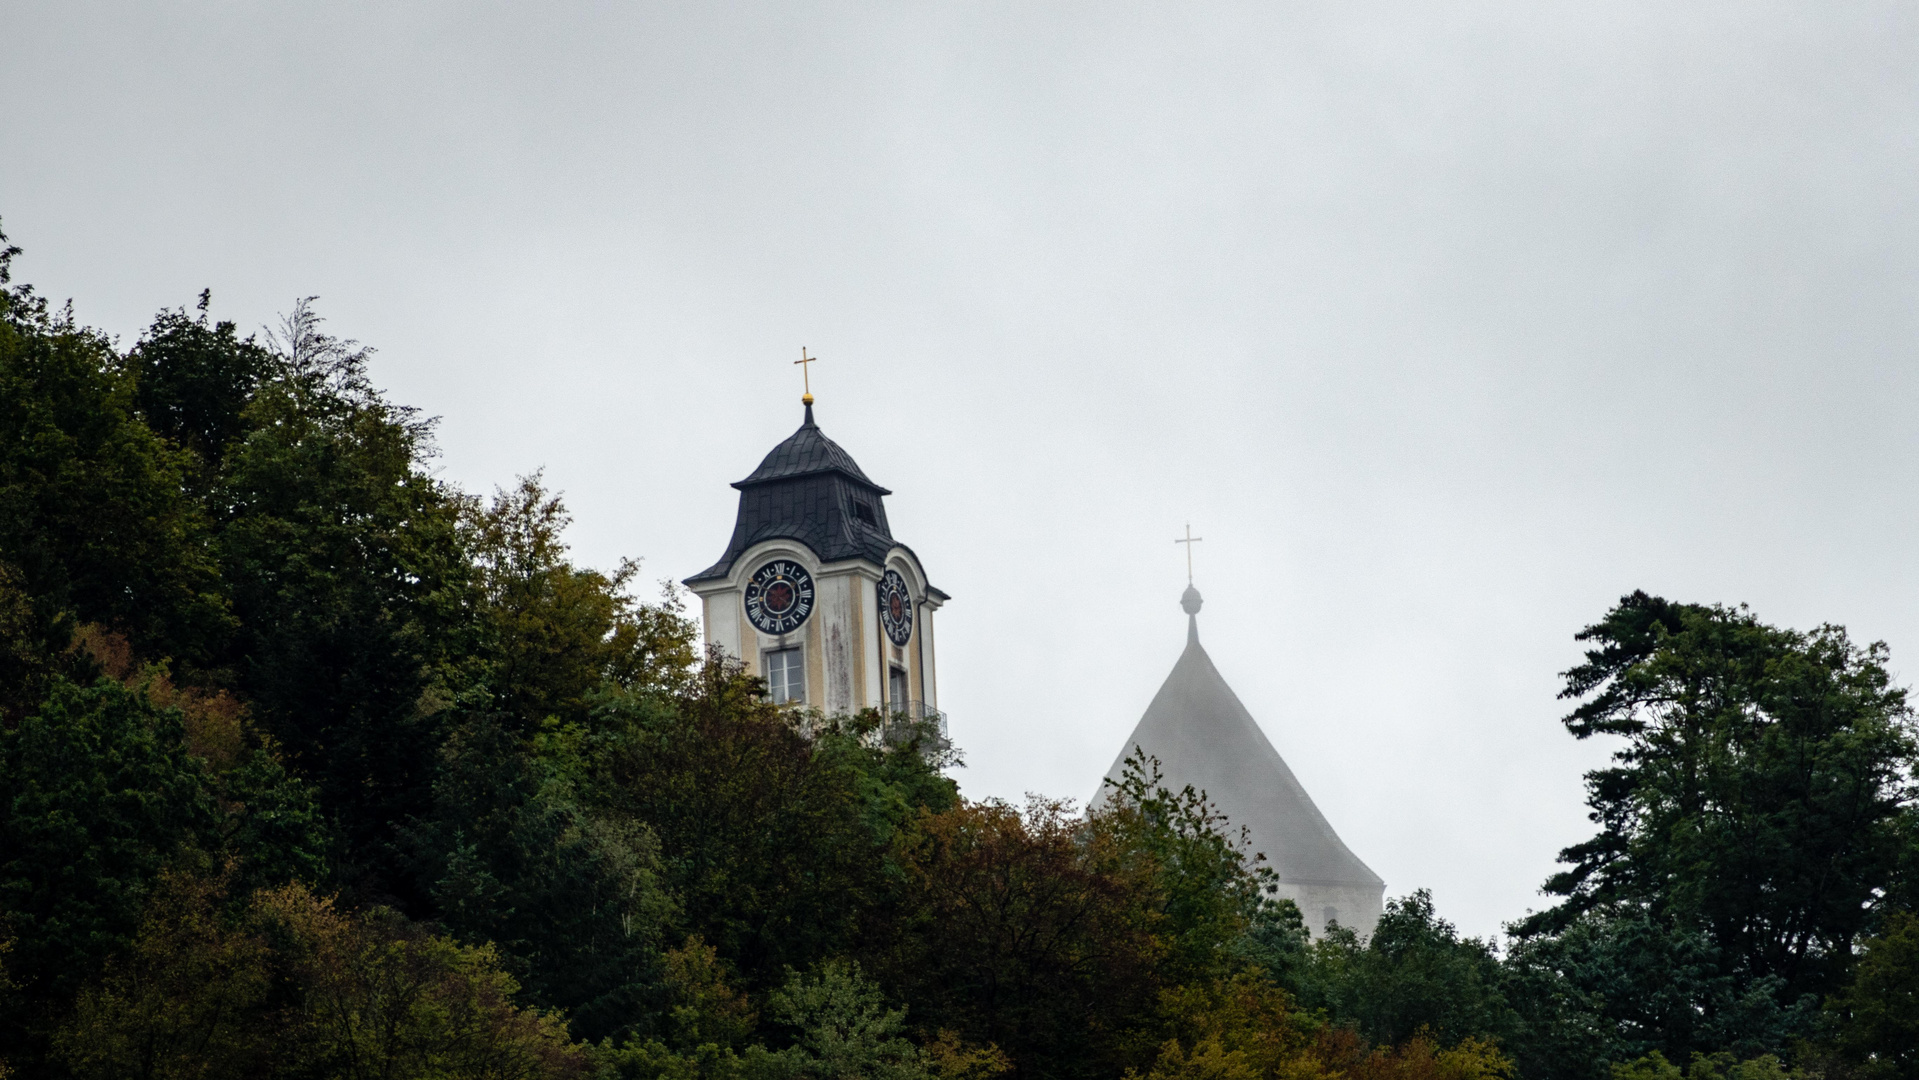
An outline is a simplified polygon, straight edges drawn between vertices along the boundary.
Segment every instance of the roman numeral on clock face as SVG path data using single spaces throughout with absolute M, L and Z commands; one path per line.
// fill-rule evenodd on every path
M 815 597 L 814 583 L 806 569 L 793 561 L 781 559 L 766 563 L 752 573 L 744 590 L 744 606 L 750 622 L 763 633 L 787 634 L 803 625 L 810 615 Z

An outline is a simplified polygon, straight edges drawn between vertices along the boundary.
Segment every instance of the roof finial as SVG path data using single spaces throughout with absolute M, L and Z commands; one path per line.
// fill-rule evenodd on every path
M 810 392 L 810 363 L 819 359 L 807 356 L 806 348 L 802 346 L 802 359 L 792 362 L 802 367 L 803 373 L 803 383 L 805 390 L 801 401 L 809 410 L 814 400 Z
M 1187 545 L 1186 552 L 1188 567 L 1189 586 L 1193 585 L 1192 544 L 1203 541 L 1203 537 L 1192 537 L 1190 523 L 1185 526 L 1186 537 L 1182 539 L 1175 539 L 1174 543 Z
M 1204 539 L 1192 536 L 1189 522 L 1185 529 L 1185 538 L 1175 539 L 1174 543 L 1186 545 L 1186 552 L 1189 582 L 1181 597 L 1181 608 L 1189 617 L 1189 644 L 1197 644 L 1196 614 L 1201 610 L 1203 602 L 1201 595 L 1193 584 L 1192 545 Z

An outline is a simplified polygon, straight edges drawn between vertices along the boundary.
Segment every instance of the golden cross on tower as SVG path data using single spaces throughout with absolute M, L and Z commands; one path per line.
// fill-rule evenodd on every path
M 1186 555 L 1188 564 L 1189 586 L 1193 583 L 1192 549 L 1191 544 L 1203 541 L 1202 537 L 1195 537 L 1191 536 L 1190 522 L 1185 528 L 1186 536 L 1182 539 L 1175 539 L 1173 543 L 1186 545 Z
M 809 357 L 806 353 L 806 348 L 802 346 L 802 359 L 792 363 L 802 366 L 805 391 L 802 399 L 802 403 L 809 406 L 813 404 L 813 398 L 810 392 L 810 363 L 815 362 L 818 358 Z

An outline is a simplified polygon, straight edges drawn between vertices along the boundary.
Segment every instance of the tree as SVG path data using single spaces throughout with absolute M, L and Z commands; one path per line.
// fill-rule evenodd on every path
M 1802 632 L 1765 626 L 1743 608 L 1678 604 L 1636 592 L 1577 637 L 1591 643 L 1584 663 L 1566 672 L 1563 697 L 1580 701 L 1564 722 L 1577 738 L 1611 734 L 1624 740 L 1612 767 L 1587 774 L 1588 801 L 1599 835 L 1560 854 L 1567 868 L 1545 886 L 1564 901 L 1518 925 L 1521 936 L 1571 935 L 1560 959 L 1567 973 L 1618 972 L 1642 993 L 1605 995 L 1614 1023 L 1641 1025 L 1670 1057 L 1735 1048 L 1744 1056 L 1779 1049 L 1805 1030 L 1813 1000 L 1842 986 L 1855 941 L 1899 882 L 1913 815 L 1910 776 L 1915 747 L 1905 690 L 1892 686 L 1884 644 L 1857 648 L 1837 626 Z M 1630 956 L 1606 943 L 1629 938 L 1642 943 Z M 1590 945 L 1589 960 L 1573 955 L 1572 943 Z M 1655 955 L 1665 967 L 1645 971 Z
M 135 403 L 150 429 L 192 454 L 199 464 L 194 477 L 202 488 L 216 477 L 227 446 L 246 432 L 245 411 L 260 385 L 274 372 L 273 355 L 251 337 L 240 339 L 233 321 L 209 322 L 210 291 L 203 291 L 197 305 L 198 318 L 188 316 L 184 310 L 162 310 L 126 359 L 135 382 Z
M 1523 1034 L 1526 1047 L 1566 1061 L 1568 1048 L 1581 1050 L 1580 1071 L 1553 1075 L 1587 1075 L 1607 1064 L 1637 1059 L 1656 1048 L 1684 1061 L 1693 1053 L 1731 1052 L 1744 1059 L 1785 1048 L 1811 1029 L 1818 1002 L 1810 996 L 1786 997 L 1777 976 L 1753 979 L 1730 963 L 1704 930 L 1667 925 L 1642 907 L 1622 906 L 1586 912 L 1560 934 L 1522 939 L 1508 968 L 1523 978 L 1508 980 L 1516 988 L 1551 986 L 1556 978 L 1566 989 L 1571 1015 L 1522 1000 L 1520 1009 L 1536 1026 Z M 1553 1051 L 1545 1025 L 1556 1025 L 1569 1040 Z
M 1138 751 L 1123 763 L 1121 781 L 1107 781 L 1110 796 L 1093 814 L 1098 829 L 1110 835 L 1117 850 L 1140 862 L 1156 883 L 1154 909 L 1162 928 L 1158 933 L 1171 947 L 1163 977 L 1170 981 L 1208 978 L 1230 962 L 1257 922 L 1265 932 L 1261 940 L 1272 946 L 1282 940 L 1271 933 L 1275 923 L 1287 917 L 1267 899 L 1275 889 L 1272 869 L 1257 865 L 1264 855 L 1248 856 L 1251 841 L 1243 828 L 1237 834 L 1205 794 L 1188 785 L 1176 794 L 1163 786 L 1158 760 Z
M 428 815 L 444 712 L 473 679 L 460 666 L 476 644 L 470 569 L 459 535 L 459 500 L 424 471 L 430 426 L 410 411 L 387 404 L 366 380 L 367 350 L 322 333 L 318 314 L 303 300 L 271 343 L 276 368 L 245 411 L 249 434 L 226 451 L 219 492 L 223 512 L 216 544 L 240 626 L 227 657 L 258 720 L 284 749 L 290 764 L 314 784 L 336 835 L 341 876 L 363 895 L 399 899 L 423 909 L 425 901 L 411 892 L 398 824 Z
M 43 619 L 36 611 L 33 597 L 24 590 L 22 575 L 4 562 L 0 562 L 0 724 L 15 723 L 44 699 L 51 679 L 61 667 L 60 658 L 48 650 Z
M 1300 1077 L 1349 1078 L 1353 1080 L 1511 1080 L 1512 1064 L 1491 1041 L 1470 1037 L 1443 1046 L 1429 1030 L 1420 1030 L 1397 1045 L 1374 1046 L 1349 1027 L 1326 1025 L 1318 1017 L 1297 1011 L 1289 994 L 1251 972 L 1163 990 L 1152 1031 L 1159 1040 L 1146 1070 L 1127 1069 L 1126 1077 L 1148 1080 L 1181 1080 L 1198 1077 L 1226 1080 L 1289 1080 Z
M 863 977 L 856 966 L 841 961 L 827 961 L 814 976 L 791 975 L 786 984 L 768 998 L 770 1020 L 792 1031 L 793 1044 L 786 1054 L 794 1076 L 832 1080 L 919 1080 L 927 1076 L 917 1047 L 904 1037 L 905 1010 L 886 1009 L 879 989 Z
M 8 287 L 12 249 L 0 233 L 0 562 L 33 604 L 31 636 L 44 654 L 59 654 L 80 623 L 100 623 L 126 634 L 143 654 L 205 663 L 233 628 L 207 542 L 209 522 L 183 486 L 193 459 L 149 430 L 136 409 L 137 378 L 104 334 L 76 325 L 70 310 L 54 313 L 28 286 Z
M 1723 1052 L 1709 1055 L 1695 1052 L 1688 1068 L 1683 1071 L 1657 1050 L 1629 1063 L 1612 1065 L 1610 1074 L 1613 1080 L 1736 1080 L 1786 1080 L 1803 1074 L 1788 1072 L 1778 1058 L 1772 1055 L 1763 1055 L 1742 1061 L 1732 1054 Z
M 1149 1037 L 1154 1041 L 1145 1080 L 1169 1080 L 1196 1076 L 1235 1080 L 1313 1074 L 1309 1050 L 1313 1044 L 1313 1024 L 1294 1013 L 1291 996 L 1268 981 L 1245 971 L 1234 976 L 1162 990 Z M 1137 1070 L 1128 1069 L 1129 1078 L 1141 1075 Z
M 590 700 L 609 685 L 630 691 L 674 692 L 685 689 L 695 658 L 696 627 L 683 616 L 677 595 L 669 590 L 662 605 L 638 605 L 627 592 L 640 564 L 626 560 L 611 576 L 570 564 L 561 534 L 570 520 L 560 498 L 544 490 L 537 475 L 522 477 L 514 489 L 498 491 L 488 508 L 468 501 L 462 525 L 478 571 L 486 652 L 491 667 L 486 677 L 497 712 L 528 732 L 548 718 L 577 723 L 585 720 Z
M 607 1072 L 621 1080 L 652 1078 L 735 1080 L 991 1080 L 1011 1067 L 995 1047 L 970 1045 L 946 1031 L 918 1046 L 906 1036 L 905 1010 L 887 1008 L 881 990 L 847 960 L 827 960 L 812 974 L 792 972 L 768 1000 L 769 1027 L 788 1044 L 776 1051 L 759 1042 L 735 1049 L 755 1022 L 743 1001 L 715 978 L 715 955 L 695 940 L 674 954 L 676 998 L 689 1004 L 675 1005 L 676 1029 L 681 1018 L 693 1022 L 671 1044 L 654 1039 L 601 1050 Z M 719 1035 L 718 1042 L 699 1037 L 705 1034 Z
M 208 852 L 219 850 L 221 813 L 203 763 L 186 751 L 178 711 L 158 710 L 141 694 L 105 679 L 88 688 L 60 682 L 43 708 L 11 730 L 0 730 L 0 902 L 20 938 L 12 963 L 29 994 L 62 1002 L 114 952 L 132 940 L 152 883 L 181 850 Z
M 1350 929 L 1340 928 L 1311 946 L 1311 959 L 1300 977 L 1301 1000 L 1308 1008 L 1323 1008 L 1337 1021 L 1353 1024 L 1364 1038 L 1375 1044 L 1399 1045 L 1423 1033 L 1447 1046 L 1470 1037 L 1498 1043 L 1517 1034 L 1519 1020 L 1503 994 L 1499 959 L 1492 945 L 1475 938 L 1460 938 L 1454 926 L 1436 915 L 1430 892 L 1420 889 L 1409 896 L 1391 899 L 1371 935 L 1362 942 Z
M 101 983 L 82 992 L 73 1014 L 54 1038 L 54 1053 L 77 1077 L 216 1080 L 257 1076 L 270 1070 L 275 1034 L 263 1020 L 272 986 L 271 951 L 263 935 L 223 908 L 231 875 L 163 874 L 148 905 L 137 938 L 112 961 Z
M 462 725 L 444 747 L 431 818 L 408 831 L 425 885 L 446 928 L 470 944 L 494 943 L 534 1004 L 568 1010 L 581 1033 L 592 1040 L 627 1033 L 642 1021 L 649 990 L 658 984 L 660 934 L 672 906 L 659 887 L 658 848 L 651 832 L 637 822 L 591 814 L 577 802 L 569 781 L 492 718 L 483 714 Z
M 336 1077 L 345 1080 L 572 1080 L 587 1072 L 586 1049 L 569 1041 L 563 1019 L 512 1003 L 517 987 L 487 947 L 464 947 L 383 909 L 349 915 L 297 884 L 256 892 L 235 905 L 225 877 L 172 876 L 157 893 L 137 939 L 98 986 L 89 988 L 54 1040 L 58 1060 L 79 1077 Z
M 187 733 L 188 710 L 154 700 L 166 686 L 149 669 L 129 677 L 132 685 L 104 678 L 86 688 L 56 679 L 49 700 L 12 730 L 0 728 L 0 906 L 18 939 L 10 964 L 28 997 L 40 1006 L 36 1024 L 71 1001 L 79 987 L 98 973 L 107 958 L 132 944 L 153 889 L 168 868 L 232 864 L 234 877 L 250 884 L 275 884 L 319 870 L 326 843 L 309 792 L 261 747 L 242 747 L 217 766 L 193 752 Z M 0 1050 L 35 1046 L 33 1032 L 14 1028 Z
M 1907 912 L 1892 912 L 1877 933 L 1864 940 L 1853 983 L 1825 1003 L 1833 1027 L 1830 1040 L 1842 1059 L 1860 1068 L 1863 1074 L 1908 1080 L 1919 1076 L 1919 917 Z
M 427 1080 L 443 1076 L 512 1080 L 555 1080 L 583 1076 L 589 1064 L 583 1049 L 570 1041 L 563 1016 L 515 1006 L 516 981 L 501 969 L 491 946 L 466 946 L 429 932 L 387 908 L 351 916 L 295 884 L 255 897 L 255 917 L 278 947 L 297 991 L 284 1060 L 293 1068 L 313 1068 L 350 1080 Z
M 1512 1064 L 1492 1043 L 1469 1038 L 1452 1047 L 1443 1047 L 1423 1033 L 1395 1047 L 1368 1047 L 1348 1030 L 1330 1028 L 1321 1030 L 1312 1052 L 1322 1075 L 1344 1076 L 1353 1080 L 1513 1080 Z
M 911 1006 L 920 1022 L 1005 1051 L 1022 1076 L 1088 1076 L 1109 1074 L 1119 1068 L 1113 1038 L 1151 1010 L 1160 986 L 1160 965 L 1168 952 L 1154 866 L 1120 844 L 1114 833 L 1080 819 L 1061 803 L 1033 800 L 1024 809 L 998 802 L 968 803 L 922 818 L 910 857 L 910 887 L 903 907 L 912 914 L 881 969 L 882 981 Z
M 665 954 L 665 982 L 670 994 L 666 1035 L 670 1044 L 684 1049 L 704 1046 L 737 1047 L 744 1044 L 756 1029 L 758 1019 L 747 997 L 730 986 L 727 973 L 716 949 L 707 945 L 695 934 L 680 947 Z
M 803 968 L 826 957 L 860 955 L 865 944 L 887 937 L 884 925 L 903 882 L 895 852 L 923 806 L 946 806 L 956 799 L 956 789 L 914 745 L 891 745 L 877 738 L 878 718 L 811 719 L 766 702 L 760 681 L 746 677 L 737 664 L 716 656 L 702 667 L 693 688 L 678 696 L 612 694 L 597 706 L 576 751 L 583 802 L 599 815 L 645 823 L 659 841 L 662 886 L 680 908 L 675 935 L 699 934 L 737 971 L 749 992 L 764 993 L 779 985 L 787 968 Z

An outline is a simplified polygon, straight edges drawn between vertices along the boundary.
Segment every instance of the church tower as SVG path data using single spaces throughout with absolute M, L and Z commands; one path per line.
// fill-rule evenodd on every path
M 1174 791 L 1189 785 L 1206 793 L 1234 830 L 1247 828 L 1253 852 L 1262 853 L 1277 876 L 1278 895 L 1294 900 L 1315 936 L 1321 936 L 1332 921 L 1368 936 L 1382 914 L 1384 883 L 1344 844 L 1218 670 L 1198 640 L 1197 617 L 1203 600 L 1190 583 L 1180 601 L 1189 621 L 1186 648 L 1116 758 L 1106 777 L 1120 781 L 1124 763 L 1137 747 L 1158 760 L 1164 786 Z
M 683 583 L 702 600 L 705 636 L 766 680 L 773 700 L 814 707 L 830 715 L 872 709 L 939 721 L 932 615 L 949 597 L 931 584 L 914 552 L 891 536 L 883 499 L 892 493 L 870 480 L 848 454 L 817 427 L 809 391 L 801 428 L 773 449 L 748 477 L 731 485 L 741 492 L 733 537 L 718 562 Z

